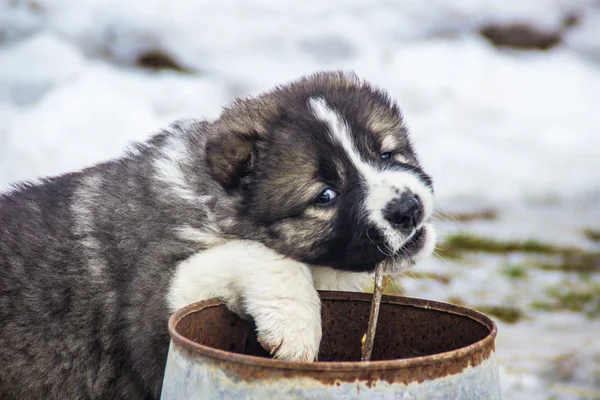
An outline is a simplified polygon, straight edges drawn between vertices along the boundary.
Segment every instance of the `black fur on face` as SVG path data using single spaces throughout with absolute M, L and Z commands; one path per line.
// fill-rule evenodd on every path
M 372 219 L 380 210 L 369 210 L 371 199 L 377 197 L 377 184 L 385 185 L 391 182 L 377 181 L 380 177 L 395 171 L 413 175 L 425 192 L 431 193 L 431 179 L 421 168 L 410 141 L 399 110 L 384 93 L 345 74 L 322 74 L 277 90 L 251 102 L 261 102 L 269 112 L 258 129 L 252 127 L 244 142 L 238 141 L 235 154 L 243 153 L 244 161 L 237 164 L 235 173 L 226 179 L 231 190 L 241 197 L 241 205 L 237 219 L 237 235 L 262 242 L 281 253 L 307 263 L 332 266 L 340 269 L 358 271 L 370 271 L 382 260 L 408 261 L 426 245 L 423 232 L 419 230 L 427 215 L 417 221 L 412 237 L 405 236 L 402 247 L 391 249 L 384 229 Z M 333 132 L 331 124 L 316 114 L 311 104 L 319 98 L 343 120 L 347 127 L 355 154 L 350 154 Z M 406 192 L 403 182 L 398 181 L 389 200 Z M 375 175 L 366 178 L 362 163 L 370 166 Z M 327 199 L 333 194 L 335 198 L 330 202 L 322 205 L 323 195 Z M 420 208 L 426 207 L 425 199 L 420 199 Z M 356 155 L 361 159 L 357 166 Z M 379 197 L 391 195 L 386 192 Z

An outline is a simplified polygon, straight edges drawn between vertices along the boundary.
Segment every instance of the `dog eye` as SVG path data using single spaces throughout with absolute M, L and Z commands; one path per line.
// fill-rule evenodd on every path
M 318 206 L 328 206 L 333 204 L 333 200 L 337 199 L 338 194 L 337 192 L 330 188 L 323 190 L 315 199 L 314 203 Z
M 380 155 L 380 156 L 382 160 L 387 160 L 391 158 L 392 154 L 391 152 L 385 152 Z

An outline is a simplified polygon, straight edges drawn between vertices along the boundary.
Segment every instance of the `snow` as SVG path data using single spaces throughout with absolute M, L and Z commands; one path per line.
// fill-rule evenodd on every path
M 598 251 L 598 244 L 585 239 L 580 232 L 585 228 L 600 228 L 600 57 L 600 4 L 593 0 L 428 0 L 427 5 L 417 0 L 252 1 L 130 0 L 0 0 L 0 191 L 12 182 L 70 171 L 121 154 L 130 141 L 141 140 L 179 118 L 214 118 L 233 97 L 253 94 L 320 69 L 351 69 L 387 90 L 400 102 L 424 165 L 434 178 L 439 207 L 453 211 L 490 208 L 502 211 L 497 220 L 440 223 L 441 236 L 457 232 L 469 232 L 499 238 L 529 238 Z M 505 398 L 576 398 L 574 388 L 597 390 L 600 378 L 590 380 L 600 361 L 600 349 L 588 344 L 599 324 L 580 315 L 538 315 L 531 310 L 531 320 L 501 327 L 498 345 Z M 459 295 L 469 304 L 526 303 L 569 276 L 558 271 L 532 272 L 527 282 L 509 282 L 499 272 L 506 258 L 477 254 L 464 263 L 434 260 L 418 268 L 454 276 L 450 284 L 421 280 L 407 280 L 406 294 L 443 300 Z M 476 33 L 482 26 L 489 23 L 527 23 L 546 31 L 562 31 L 562 43 L 547 52 L 499 50 Z M 571 380 L 553 385 L 542 365 L 571 350 L 577 366 Z M 161 51 L 187 70 L 153 72 L 135 67 L 140 56 L 150 51 Z M 579 23 L 567 30 L 563 25 L 566 16 L 576 15 Z
M 600 166 L 600 136 L 595 133 L 600 117 L 594 110 L 600 99 L 600 76 L 591 60 L 597 52 L 593 21 L 600 21 L 600 7 L 593 8 L 590 1 L 436 1 L 426 7 L 415 1 L 304 2 L 302 8 L 286 2 L 260 1 L 250 5 L 232 0 L 220 2 L 155 0 L 143 2 L 49 0 L 5 3 L 0 8 L 0 36 L 7 40 L 0 53 L 0 95 L 5 151 L 18 159 L 31 158 L 13 138 L 31 139 L 21 126 L 34 118 L 50 124 L 50 130 L 31 152 L 37 160 L 25 169 L 12 167 L 0 173 L 0 187 L 33 176 L 66 171 L 117 153 L 124 143 L 159 128 L 170 119 L 184 117 L 215 117 L 220 107 L 235 96 L 252 94 L 319 69 L 349 68 L 389 90 L 402 104 L 425 165 L 436 178 L 439 200 L 477 197 L 488 201 L 590 197 L 600 194 L 595 178 Z M 544 54 L 499 51 L 473 33 L 485 21 L 504 22 L 534 21 L 542 29 L 558 29 L 566 14 L 585 9 L 581 30 L 588 35 L 571 31 L 566 45 Z M 153 75 L 129 67 L 144 52 L 158 49 L 198 74 L 185 75 L 166 72 Z M 67 100 L 68 94 L 52 97 L 52 90 L 62 90 L 63 85 L 70 87 L 71 99 L 78 98 L 77 120 L 88 120 L 92 130 L 84 134 L 71 113 L 57 112 L 50 122 L 38 114 L 52 115 Z M 103 133 L 119 140 L 98 139 L 95 130 L 103 131 L 95 117 L 109 125 Z M 50 132 L 58 129 L 73 150 L 67 150 Z M 64 157 L 58 165 L 53 155 L 64 151 L 88 156 Z M 37 153 L 51 155 L 46 165 Z M 117 98 L 111 107 L 110 93 Z M 131 113 L 114 113 L 129 108 Z M 112 114 L 120 119 L 103 118 Z

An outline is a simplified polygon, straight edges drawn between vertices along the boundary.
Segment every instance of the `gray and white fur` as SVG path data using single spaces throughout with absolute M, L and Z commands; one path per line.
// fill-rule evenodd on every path
M 166 322 L 173 311 L 192 302 L 212 297 L 222 298 L 232 310 L 255 321 L 260 343 L 282 360 L 313 361 L 317 355 L 321 336 L 320 303 L 316 289 L 361 290 L 379 262 L 391 273 L 399 273 L 432 252 L 436 236 L 429 222 L 433 206 L 432 181 L 419 164 L 398 106 L 382 91 L 348 73 L 330 72 L 308 76 L 259 96 L 235 101 L 214 121 L 183 121 L 131 148 L 123 157 L 36 183 L 21 183 L 0 195 L 0 399 L 130 399 L 159 397 L 169 340 Z

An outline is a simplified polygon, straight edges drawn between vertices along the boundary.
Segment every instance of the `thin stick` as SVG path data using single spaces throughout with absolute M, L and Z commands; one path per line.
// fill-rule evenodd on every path
M 375 274 L 374 291 L 368 325 L 367 332 L 363 337 L 361 341 L 361 361 L 370 361 L 374 342 L 382 294 L 386 286 L 390 280 L 390 276 L 387 276 L 384 281 L 383 272 L 383 265 L 379 264 L 376 269 Z

